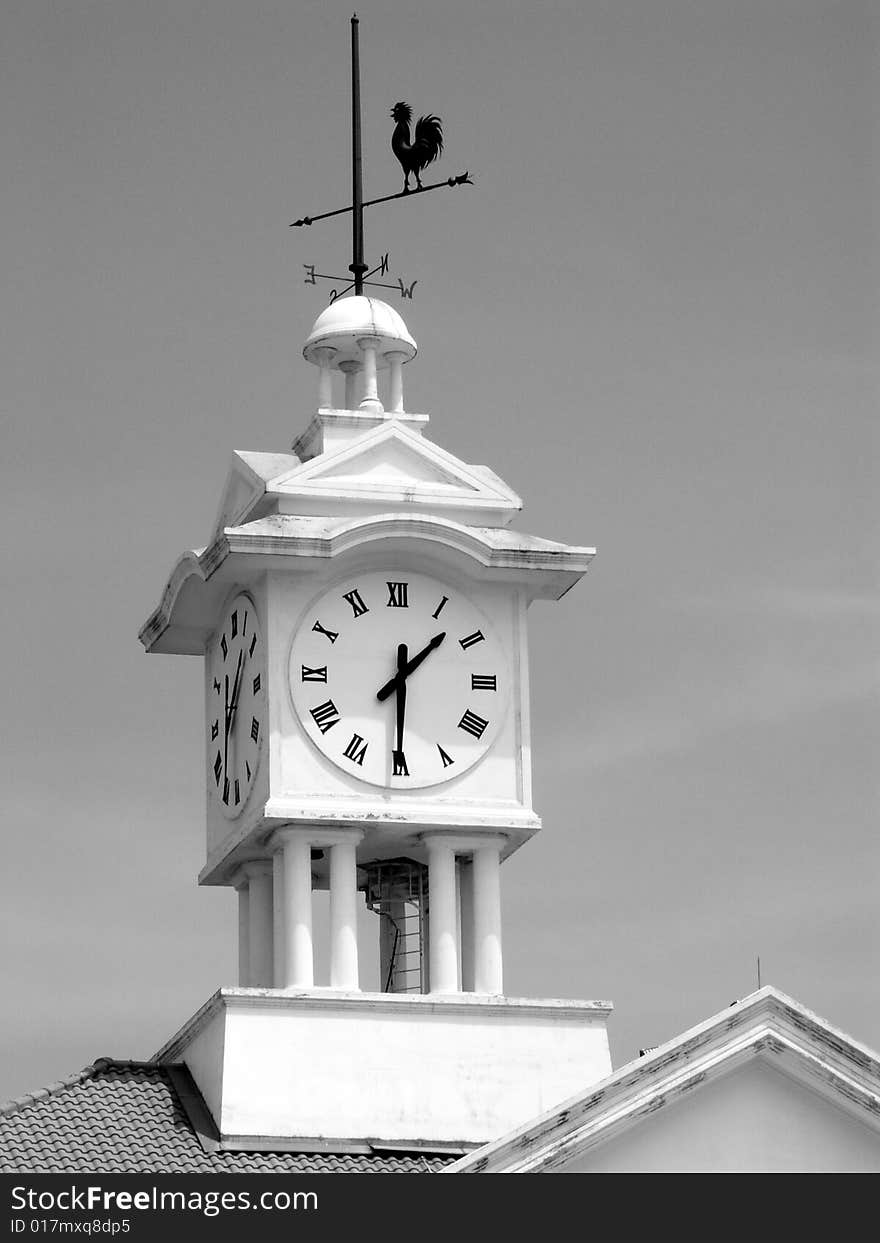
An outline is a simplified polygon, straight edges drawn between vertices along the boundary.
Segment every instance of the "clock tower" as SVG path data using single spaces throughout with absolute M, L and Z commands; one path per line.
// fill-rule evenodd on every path
M 204 656 L 207 852 L 199 883 L 234 887 L 239 903 L 239 988 L 223 989 L 158 1056 L 187 1061 L 223 1134 L 277 1136 L 302 1143 L 368 1136 L 383 1142 L 452 1145 L 478 1142 L 609 1072 L 605 1002 L 526 1002 L 503 996 L 501 880 L 503 862 L 542 827 L 532 806 L 526 613 L 533 600 L 559 598 L 580 579 L 595 552 L 511 531 L 522 502 L 488 466 L 465 463 L 427 438 L 428 416 L 405 411 L 402 370 L 417 346 L 400 316 L 384 302 L 358 295 L 336 299 L 317 319 L 302 353 L 319 370 L 317 410 L 288 453 L 235 452 L 208 546 L 181 556 L 139 638 L 148 652 Z M 358 910 L 363 902 L 375 915 L 381 978 L 364 982 L 359 969 Z M 312 906 L 317 889 L 329 890 L 329 980 L 316 980 Z M 428 1098 L 419 1092 L 416 1053 L 435 1069 Z M 373 1102 L 370 1119 L 359 1120 L 356 1102 Z M 293 1050 L 309 1064 L 297 1073 Z

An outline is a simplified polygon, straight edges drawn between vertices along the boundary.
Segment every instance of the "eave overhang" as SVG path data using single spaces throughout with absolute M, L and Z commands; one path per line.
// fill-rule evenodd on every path
M 408 511 L 342 518 L 271 514 L 239 526 L 225 527 L 206 548 L 185 553 L 174 567 L 157 606 L 138 635 L 147 652 L 203 655 L 224 596 L 232 585 L 246 583 L 269 569 L 282 568 L 312 573 L 328 561 L 381 544 L 390 556 L 401 548 L 421 544 L 421 551 L 469 562 L 503 581 L 520 583 L 529 599 L 559 599 L 581 578 L 595 555 L 595 548 L 566 545 L 498 527 L 467 526 L 450 519 Z

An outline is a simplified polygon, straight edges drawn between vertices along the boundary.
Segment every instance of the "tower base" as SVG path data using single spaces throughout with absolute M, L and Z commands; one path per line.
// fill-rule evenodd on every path
M 471 1146 L 496 1138 L 611 1074 L 606 1023 L 612 1004 L 602 1001 L 528 1000 L 467 994 L 371 994 L 318 989 L 304 993 L 270 989 L 224 989 L 217 992 L 152 1059 L 159 1064 L 185 1064 L 197 1084 L 224 1145 L 249 1148 L 330 1146 L 366 1143 L 416 1148 Z

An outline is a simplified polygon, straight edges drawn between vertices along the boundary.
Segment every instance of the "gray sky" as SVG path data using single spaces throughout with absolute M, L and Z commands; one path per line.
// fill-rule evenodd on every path
M 476 186 L 367 213 L 367 258 L 390 250 L 393 272 L 420 283 L 402 310 L 421 351 L 407 373 L 407 407 L 431 413 L 430 437 L 467 461 L 489 464 L 526 499 L 520 529 L 600 549 L 590 573 L 562 602 L 531 610 L 534 794 L 545 831 L 504 866 L 505 984 L 510 995 L 612 998 L 615 1065 L 710 1015 L 755 987 L 755 955 L 769 981 L 867 1043 L 879 1047 L 878 920 L 876 403 L 876 32 L 866 3 L 801 0 L 407 3 L 380 0 L 360 7 L 366 193 L 398 189 L 388 110 L 399 99 L 443 117 L 447 143 L 438 175 L 471 170 Z M 232 449 L 287 449 L 315 405 L 315 374 L 299 350 L 327 295 L 303 284 L 303 262 L 338 271 L 348 263 L 345 219 L 293 232 L 290 220 L 349 201 L 348 6 L 287 0 L 6 0 L 0 13 L 2 150 L 0 389 L 2 396 L 3 812 L 0 1098 L 36 1088 L 101 1056 L 149 1057 L 216 988 L 235 981 L 235 897 L 195 886 L 204 851 L 201 661 L 144 655 L 136 636 L 180 551 L 206 542 Z

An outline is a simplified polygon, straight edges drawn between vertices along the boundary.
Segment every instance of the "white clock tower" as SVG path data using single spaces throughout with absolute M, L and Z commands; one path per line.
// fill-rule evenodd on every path
M 187 1062 L 223 1136 L 303 1145 L 351 1143 L 465 1147 L 485 1140 L 609 1073 L 605 1002 L 523 1001 L 502 996 L 501 863 L 541 828 L 531 800 L 526 612 L 534 599 L 557 599 L 579 580 L 595 552 L 510 531 L 522 502 L 488 467 L 466 464 L 426 438 L 427 415 L 405 412 L 402 371 L 417 347 L 399 314 L 373 297 L 340 297 L 318 317 L 302 352 L 320 370 L 318 410 L 288 453 L 235 453 L 209 545 L 181 557 L 140 637 L 147 651 L 205 656 L 207 857 L 199 883 L 234 886 L 239 896 L 240 987 L 221 990 L 157 1056 Z M 381 979 L 368 991 L 359 977 L 357 912 L 363 900 L 376 915 Z M 329 889 L 329 980 L 315 979 L 312 908 L 315 889 Z M 343 404 L 333 405 L 334 375 L 344 375 Z M 388 373 L 384 406 L 377 381 Z

